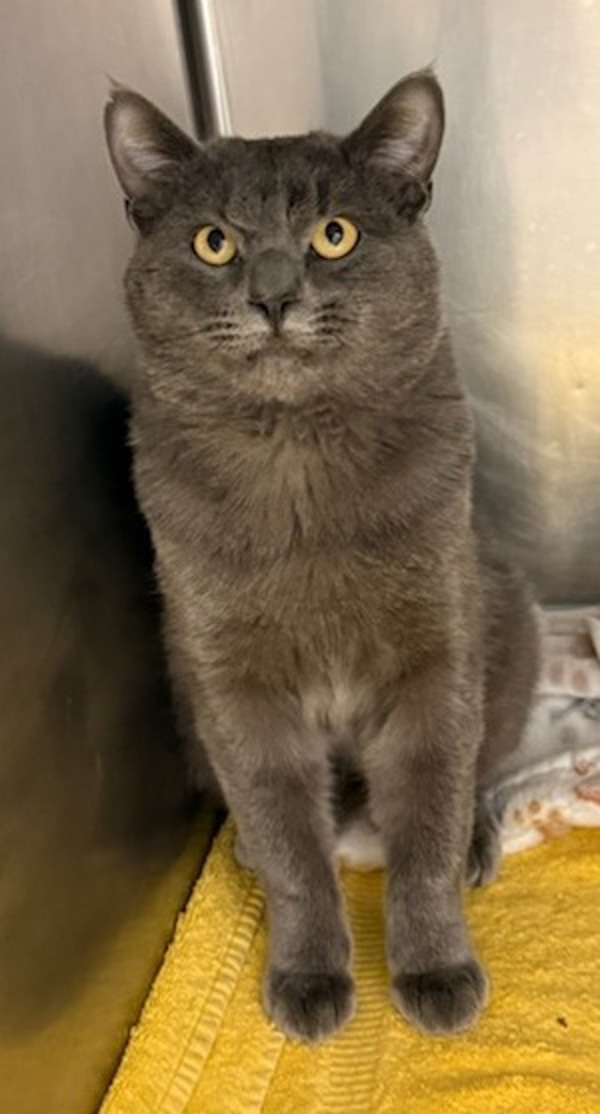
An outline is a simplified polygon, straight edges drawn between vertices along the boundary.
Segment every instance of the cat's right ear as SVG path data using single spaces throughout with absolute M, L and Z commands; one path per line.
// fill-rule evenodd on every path
M 390 174 L 412 179 L 427 187 L 437 160 L 444 130 L 444 105 L 442 91 L 434 74 L 429 70 L 423 70 L 409 75 L 394 86 L 369 114 L 359 127 L 344 141 L 344 146 L 364 163 L 381 169 Z
M 134 91 L 115 84 L 104 112 L 105 131 L 110 158 L 127 202 L 128 211 L 134 223 L 138 223 L 137 216 L 149 217 L 154 207 L 164 200 L 166 187 L 173 181 L 182 165 L 198 155 L 199 146 L 148 100 Z

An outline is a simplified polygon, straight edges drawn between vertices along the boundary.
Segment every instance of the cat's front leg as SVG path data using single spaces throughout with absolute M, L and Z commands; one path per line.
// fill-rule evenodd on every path
M 269 957 L 264 986 L 264 1006 L 273 1020 L 287 1035 L 310 1041 L 318 1040 L 336 1031 L 354 1013 L 354 987 L 349 973 L 350 943 L 334 866 L 333 829 L 329 799 L 328 766 L 315 741 L 307 737 L 294 717 L 277 709 L 272 700 L 256 694 L 227 692 L 211 698 L 210 714 L 205 700 L 198 705 L 197 724 L 237 827 L 245 861 L 256 870 L 265 889 L 269 932 Z
M 387 869 L 387 944 L 394 1002 L 405 1017 L 423 1030 L 439 1033 L 464 1030 L 474 1022 L 486 999 L 486 979 L 471 947 L 463 913 L 461 891 L 472 824 L 475 763 L 481 730 L 480 697 L 457 679 L 446 665 L 435 665 L 401 683 L 396 704 L 379 736 L 370 744 L 366 756 L 372 814 L 383 835 Z

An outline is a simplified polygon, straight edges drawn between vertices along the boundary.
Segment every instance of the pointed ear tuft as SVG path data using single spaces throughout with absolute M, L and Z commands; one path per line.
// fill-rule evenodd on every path
M 410 75 L 394 86 L 369 114 L 358 128 L 346 139 L 346 146 L 372 165 L 381 167 L 392 173 L 396 173 L 411 177 L 427 185 L 438 157 L 444 129 L 444 106 L 441 88 L 433 73 L 428 69 Z
M 105 108 L 104 119 L 107 142 L 112 163 L 124 194 L 133 203 L 151 201 L 153 195 L 161 189 L 181 164 L 193 158 L 198 152 L 198 146 L 148 100 L 137 93 L 112 82 L 111 96 Z

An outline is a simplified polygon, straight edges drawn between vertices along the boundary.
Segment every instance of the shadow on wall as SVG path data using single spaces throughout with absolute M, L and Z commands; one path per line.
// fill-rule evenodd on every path
M 173 723 L 159 633 L 158 604 L 152 581 L 149 539 L 133 499 L 126 436 L 126 403 L 89 367 L 0 340 L 0 848 L 0 1034 L 6 1040 L 42 1024 L 64 1007 L 88 974 L 102 944 L 127 915 L 151 872 L 166 864 L 180 847 L 194 803 Z
M 515 219 L 511 189 L 511 168 L 506 165 L 506 145 L 496 140 L 503 130 L 496 93 L 491 82 L 490 14 L 485 5 L 460 3 L 450 12 L 446 6 L 440 9 L 439 39 L 461 45 L 444 53 L 444 76 L 450 104 L 442 180 L 436 199 L 435 232 L 442 253 L 444 290 L 457 361 L 467 380 L 475 415 L 478 453 L 476 493 L 516 561 L 530 574 L 540 594 L 545 595 L 543 487 L 543 464 L 536 452 L 536 376 L 515 343 L 519 327 L 515 273 L 517 264 L 514 237 Z

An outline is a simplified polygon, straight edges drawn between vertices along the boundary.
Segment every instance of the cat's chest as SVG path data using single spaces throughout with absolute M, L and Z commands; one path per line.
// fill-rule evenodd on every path
M 299 552 L 326 550 L 348 544 L 360 533 L 368 531 L 371 518 L 389 517 L 386 506 L 386 485 L 380 483 L 373 451 L 350 423 L 342 436 L 327 412 L 317 416 L 281 416 L 267 436 L 260 425 L 250 433 L 247 429 L 225 428 L 210 438 L 203 436 L 190 449 L 183 437 L 175 435 L 159 444 L 142 427 L 134 426 L 136 487 L 153 532 L 199 554 L 201 540 L 202 559 L 257 563 L 290 557 Z
M 215 570 L 189 565 L 184 574 L 180 560 L 164 572 L 163 591 L 196 668 L 208 679 L 216 678 L 228 685 L 242 681 L 270 693 L 293 708 L 309 731 L 337 740 L 356 739 L 371 730 L 409 655 L 408 623 L 403 623 L 398 598 L 386 593 L 384 584 L 349 558 L 321 557 L 310 561 L 297 561 L 257 572 L 239 572 L 230 578 Z
M 364 739 L 375 733 L 383 715 L 383 694 L 385 690 L 376 663 L 372 663 L 372 668 L 362 671 L 346 668 L 343 662 L 333 663 L 299 685 L 298 694 L 302 720 L 310 733 L 320 735 L 336 747 L 342 745 L 352 749 Z
M 292 700 L 307 724 L 335 735 L 358 732 L 382 706 L 384 696 L 406 669 L 422 641 L 435 594 L 424 554 L 415 559 L 415 534 L 393 529 L 393 519 L 380 511 L 385 530 L 380 538 L 373 534 L 378 498 L 375 492 L 370 500 L 336 468 L 317 468 L 309 452 L 303 466 L 293 467 L 296 457 L 280 456 L 278 472 L 239 476 L 232 495 L 219 502 L 193 475 L 186 484 L 181 470 L 157 469 L 155 457 L 137 457 L 138 490 L 152 530 L 162 591 L 178 642 L 205 678 L 228 684 L 243 679 Z

